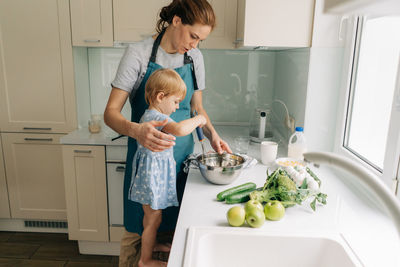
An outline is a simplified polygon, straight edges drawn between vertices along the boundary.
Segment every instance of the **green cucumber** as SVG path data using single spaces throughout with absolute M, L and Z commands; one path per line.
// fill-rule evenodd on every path
M 233 204 L 247 202 L 249 199 L 250 201 L 250 193 L 254 191 L 255 189 L 256 188 L 252 189 L 251 189 L 234 194 L 230 195 L 225 198 L 225 202 L 228 204 Z
M 248 190 L 253 189 L 253 191 L 256 187 L 256 184 L 251 182 L 249 182 L 238 186 L 227 189 L 217 194 L 217 200 L 220 201 L 224 201 L 227 196 L 231 195 Z

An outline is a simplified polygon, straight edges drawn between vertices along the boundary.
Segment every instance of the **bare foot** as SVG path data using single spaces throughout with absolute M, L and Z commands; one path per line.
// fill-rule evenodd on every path
M 164 243 L 166 244 L 161 243 L 157 243 L 154 247 L 153 251 L 168 252 L 171 250 L 171 244 L 169 243 Z
M 138 264 L 138 267 L 165 267 L 167 266 L 167 262 L 164 262 L 156 260 L 152 260 L 148 261 L 145 263 L 144 262 L 140 260 Z

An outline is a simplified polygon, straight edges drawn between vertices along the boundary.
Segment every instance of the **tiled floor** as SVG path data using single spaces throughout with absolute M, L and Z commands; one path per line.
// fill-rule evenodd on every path
M 78 246 L 77 242 L 68 240 L 67 234 L 55 233 L 36 233 L 14 232 L 0 232 L 0 266 L 20 267 L 79 267 L 83 266 L 88 267 L 92 266 L 101 267 L 114 267 L 118 266 L 118 256 L 107 256 L 85 255 L 79 254 Z

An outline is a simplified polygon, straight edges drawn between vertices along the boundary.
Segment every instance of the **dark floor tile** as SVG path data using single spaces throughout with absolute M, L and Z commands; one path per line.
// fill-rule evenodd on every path
M 10 237 L 11 237 L 16 233 L 14 232 L 10 232 L 0 231 L 0 242 L 4 242 L 10 239 Z
M 0 267 L 61 267 L 65 266 L 66 261 L 55 261 L 41 260 L 21 259 L 12 259 L 0 258 Z
M 45 244 L 40 246 L 40 247 L 34 254 L 31 258 L 34 259 L 42 259 L 61 260 L 84 261 L 92 261 L 110 263 L 111 261 L 111 256 L 87 255 L 83 255 L 79 253 L 78 246 L 76 243 L 58 243 L 57 245 L 51 244 Z
M 112 263 L 96 262 L 89 262 L 81 261 L 83 262 L 72 261 L 68 261 L 66 265 L 64 266 L 69 267 L 114 267 L 119 266 Z
M 8 240 L 8 242 L 29 243 L 39 244 L 56 243 L 61 243 L 59 242 L 65 243 L 67 242 L 76 243 L 76 241 L 72 241 L 68 240 L 68 234 L 64 233 L 42 233 L 22 232 L 18 232 L 11 236 Z
M 117 266 L 118 266 L 119 261 L 119 257 L 117 256 L 112 256 L 111 261 L 111 263 Z
M 16 258 L 23 259 L 30 258 L 38 249 L 40 245 L 34 244 L 11 243 L 5 242 L 1 242 L 0 245 L 0 257 L 3 258 Z

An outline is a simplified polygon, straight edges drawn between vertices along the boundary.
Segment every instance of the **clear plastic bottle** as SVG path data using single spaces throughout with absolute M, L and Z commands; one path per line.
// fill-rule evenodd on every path
M 300 160 L 304 160 L 303 152 L 304 154 L 307 150 L 306 139 L 305 139 L 303 127 L 296 127 L 295 132 L 290 138 L 289 140 L 288 147 L 288 157 Z

